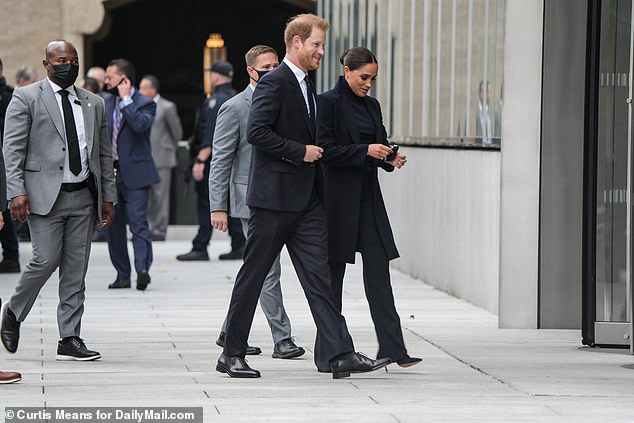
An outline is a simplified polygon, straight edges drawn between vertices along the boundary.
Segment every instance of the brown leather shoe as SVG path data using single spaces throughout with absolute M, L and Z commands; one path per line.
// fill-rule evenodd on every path
M 0 384 L 7 384 L 19 382 L 23 379 L 20 373 L 14 372 L 6 372 L 0 371 Z

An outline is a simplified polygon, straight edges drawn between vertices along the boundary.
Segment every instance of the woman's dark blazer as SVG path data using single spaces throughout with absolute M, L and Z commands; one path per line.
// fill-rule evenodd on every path
M 324 203 L 327 216 L 329 247 L 329 261 L 339 263 L 354 263 L 357 244 L 363 177 L 363 169 L 367 153 L 367 144 L 360 144 L 360 136 L 356 118 L 345 91 L 349 89 L 341 78 L 334 88 L 318 96 L 318 144 L 325 150 L 320 162 L 323 168 L 324 182 Z M 389 261 L 399 256 L 378 182 L 378 177 L 375 172 L 376 182 L 374 186 L 375 191 L 374 204 L 378 231 Z M 378 135 L 376 143 L 388 144 L 387 135 L 382 122 L 382 115 L 378 101 L 370 97 L 366 97 L 371 115 L 377 126 L 376 131 Z M 377 165 L 390 173 L 395 167 L 376 159 Z

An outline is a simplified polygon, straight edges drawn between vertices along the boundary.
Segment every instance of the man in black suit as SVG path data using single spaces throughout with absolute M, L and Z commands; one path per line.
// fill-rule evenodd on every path
M 318 69 L 324 51 L 325 35 L 329 25 L 326 21 L 312 14 L 303 14 L 290 19 L 285 30 L 286 56 L 280 66 L 263 77 L 254 92 L 248 127 L 248 140 L 254 146 L 247 195 L 247 204 L 250 208 L 248 235 L 243 264 L 237 276 L 227 317 L 227 326 L 224 350 L 218 361 L 216 370 L 232 377 L 260 377 L 260 372 L 248 366 L 244 359 L 250 329 L 263 282 L 275 259 L 285 243 L 305 293 L 320 337 L 324 342 L 319 345 L 321 356 L 330 357 L 330 368 L 317 368 L 323 372 L 332 372 L 334 378 L 346 377 L 352 374 L 380 369 L 390 363 L 390 359 L 373 360 L 354 352 L 354 347 L 343 316 L 338 312 L 332 300 L 330 275 L 328 265 L 326 222 L 319 185 L 319 169 L 315 164 L 324 151 L 315 144 L 315 92 L 306 72 Z

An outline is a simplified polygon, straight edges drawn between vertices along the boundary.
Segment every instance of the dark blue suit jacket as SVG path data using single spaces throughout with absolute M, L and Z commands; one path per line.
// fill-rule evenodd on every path
M 129 189 L 137 189 L 147 187 L 160 181 L 151 152 L 150 133 L 156 110 L 156 105 L 154 101 L 136 91 L 132 98 L 134 102 L 122 109 L 122 125 L 117 138 L 118 168 L 120 181 Z M 106 107 L 106 112 L 110 134 L 112 134 L 113 120 L 113 113 L 115 106 L 116 97 L 112 96 L 105 101 Z
M 247 130 L 248 142 L 254 145 L 252 155 L 247 194 L 247 206 L 279 211 L 294 212 L 302 211 L 308 206 L 316 181 L 318 166 L 303 162 L 306 150 L 306 145 L 315 144 L 315 129 L 311 127 L 306 104 L 298 82 L 292 70 L 283 62 L 279 67 L 268 73 L 258 84 L 253 95 Z

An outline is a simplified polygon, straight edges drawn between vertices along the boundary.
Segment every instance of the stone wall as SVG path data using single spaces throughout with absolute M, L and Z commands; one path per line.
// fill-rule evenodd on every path
M 38 71 L 38 77 L 43 79 L 45 72 L 42 65 L 46 45 L 50 40 L 62 38 L 74 43 L 80 56 L 80 63 L 83 56 L 83 36 L 97 31 L 102 24 L 105 14 L 103 2 L 99 0 L 0 0 L 0 24 L 3 28 L 0 32 L 0 53 L 4 66 L 4 75 L 10 85 L 15 85 L 15 74 L 19 67 L 23 65 L 34 66 Z M 83 65 L 79 74 L 84 74 Z

